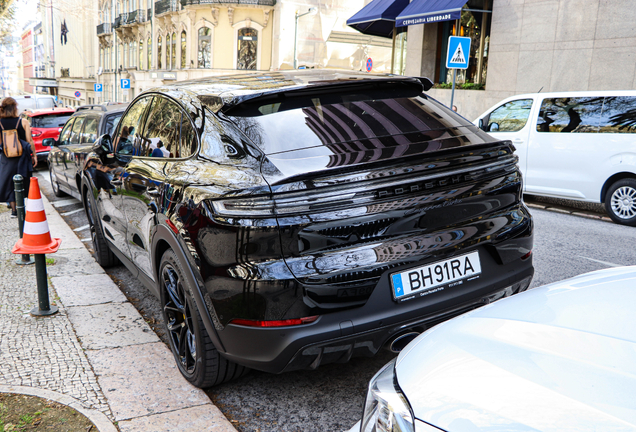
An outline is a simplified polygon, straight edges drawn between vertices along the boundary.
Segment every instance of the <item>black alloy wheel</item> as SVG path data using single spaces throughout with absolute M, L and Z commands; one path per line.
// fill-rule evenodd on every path
M 104 269 L 118 264 L 118 259 L 110 249 L 104 237 L 99 218 L 91 196 L 88 191 L 85 191 L 83 196 L 92 241 L 96 260 Z
M 247 372 L 247 368 L 235 364 L 222 357 L 210 339 L 205 329 L 196 305 L 190 293 L 192 288 L 185 276 L 179 261 L 172 250 L 167 250 L 162 257 L 159 272 L 159 280 L 164 323 L 168 334 L 170 347 L 181 374 L 193 385 L 200 388 L 210 387 L 241 376 Z
M 605 197 L 605 209 L 612 220 L 617 223 L 630 226 L 636 226 L 636 179 L 626 178 L 612 184 L 608 190 Z
M 56 197 L 62 197 L 66 195 L 65 193 L 60 190 L 56 175 L 52 173 L 51 167 L 49 167 L 50 182 L 51 182 L 53 192 Z

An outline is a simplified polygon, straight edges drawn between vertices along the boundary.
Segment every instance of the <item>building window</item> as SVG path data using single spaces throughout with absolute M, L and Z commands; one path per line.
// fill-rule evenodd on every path
M 143 52 L 144 54 L 143 47 L 143 40 L 139 40 L 139 69 L 141 70 L 145 69 L 143 67 Z
M 102 48 L 100 48 L 100 57 L 101 65 L 102 70 L 105 69 L 105 50 Z
M 157 57 L 158 55 L 157 67 L 158 69 L 162 69 L 162 38 L 163 37 L 159 36 L 157 42 L 157 50 L 158 52 Z
M 469 0 L 462 12 L 460 20 L 442 22 L 438 24 L 438 41 L 437 56 L 439 62 L 436 68 L 435 82 L 444 83 L 451 83 L 453 79 L 453 69 L 446 69 L 446 64 L 449 35 L 471 37 L 471 44 L 468 62 L 468 69 L 463 70 L 457 69 L 456 82 L 460 84 L 466 83 L 485 84 L 486 80 L 490 34 L 491 13 L 477 11 L 482 10 L 492 11 L 491 0 Z
M 166 38 L 166 69 L 171 69 L 171 35 L 167 33 Z
M 186 67 L 186 50 L 187 46 L 186 37 L 186 32 L 185 30 L 181 32 L 181 53 L 180 64 L 180 68 L 183 69 Z
M 177 68 L 176 57 L 176 48 L 177 46 L 176 33 L 172 33 L 171 44 L 171 69 L 175 69 Z
M 238 44 L 237 69 L 244 70 L 256 70 L 257 54 L 258 31 L 256 29 L 244 27 L 238 30 Z
M 118 55 L 118 63 L 119 65 L 123 65 L 123 45 L 121 44 L 119 44 Z M 117 68 L 118 67 L 114 68 L 117 69 Z
M 404 75 L 405 73 L 406 62 L 407 42 L 407 31 L 403 31 L 397 34 L 395 40 L 395 53 L 393 59 L 394 60 L 392 73 L 399 75 Z M 406 29 L 406 27 L 399 27 L 398 29 Z
M 210 59 L 211 35 L 211 29 L 207 27 L 202 27 L 198 32 L 198 68 L 211 68 Z
M 136 57 L 135 55 L 136 51 L 136 42 L 131 41 L 129 44 L 129 67 L 135 67 L 135 63 Z
M 153 68 L 152 59 L 152 42 L 150 36 L 147 41 L 147 69 L 150 70 Z

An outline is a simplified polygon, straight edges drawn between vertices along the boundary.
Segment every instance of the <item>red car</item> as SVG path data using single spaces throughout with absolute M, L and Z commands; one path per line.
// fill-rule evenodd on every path
M 63 126 L 70 117 L 76 111 L 73 109 L 57 107 L 56 108 L 38 109 L 24 111 L 20 116 L 27 119 L 31 126 L 32 134 L 39 163 L 48 159 L 49 147 L 42 146 L 43 139 L 50 138 L 57 139 Z

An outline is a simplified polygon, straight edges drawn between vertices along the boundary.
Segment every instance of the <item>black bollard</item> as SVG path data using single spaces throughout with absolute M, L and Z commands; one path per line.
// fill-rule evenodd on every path
M 23 236 L 23 230 L 25 218 L 24 193 L 23 178 L 19 173 L 13 176 L 15 194 L 17 215 L 19 228 L 19 233 L 21 239 Z M 21 265 L 30 265 L 36 263 L 31 259 L 29 254 L 22 254 L 20 259 L 16 261 L 16 264 Z
M 30 312 L 31 315 L 38 316 L 45 316 L 54 314 L 58 312 L 58 308 L 54 305 L 50 305 L 49 301 L 48 286 L 46 267 L 46 255 L 42 254 L 34 254 L 35 260 L 36 275 L 38 294 L 38 307 L 33 308 Z

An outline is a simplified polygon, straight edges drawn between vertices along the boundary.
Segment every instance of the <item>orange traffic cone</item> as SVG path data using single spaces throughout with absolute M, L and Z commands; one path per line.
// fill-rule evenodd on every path
M 50 233 L 42 200 L 38 181 L 36 177 L 30 177 L 30 183 L 28 201 L 26 205 L 26 213 L 22 239 L 18 240 L 12 250 L 12 254 L 48 254 L 57 252 L 62 240 L 58 238 L 51 239 Z

